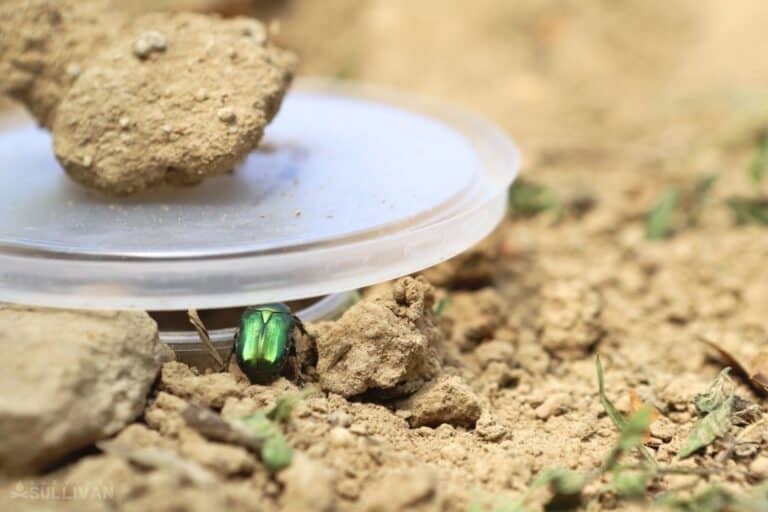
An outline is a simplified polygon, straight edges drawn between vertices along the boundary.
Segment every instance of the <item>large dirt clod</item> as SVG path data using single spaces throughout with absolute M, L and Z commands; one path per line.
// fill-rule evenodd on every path
M 479 398 L 458 376 L 442 376 L 435 381 L 425 386 L 410 398 L 401 404 L 402 408 L 410 411 L 411 415 L 408 420 L 412 427 L 429 426 L 434 427 L 445 423 L 460 426 L 474 426 L 482 412 Z
M 226 20 L 204 15 L 158 13 L 140 17 L 106 49 L 93 58 L 69 90 L 59 106 L 52 128 L 56 155 L 71 177 L 86 186 L 114 194 L 129 194 L 163 183 L 182 185 L 198 183 L 207 177 L 230 171 L 259 143 L 264 128 L 276 113 L 292 76 L 294 57 L 269 44 L 265 27 L 256 20 L 241 18 Z
M 347 311 L 337 322 L 321 325 L 317 342 L 318 362 L 317 369 L 322 389 L 348 397 L 359 395 L 369 390 L 384 391 L 393 395 L 406 394 L 414 391 L 438 372 L 440 363 L 437 348 L 440 337 L 439 330 L 435 327 L 432 309 L 434 298 L 432 287 L 421 279 L 403 278 L 371 297 L 363 300 Z
M 0 397 L 0 473 L 21 474 L 39 470 L 68 454 L 116 433 L 143 412 L 147 394 L 160 368 L 164 354 L 155 323 L 146 313 L 118 312 L 80 312 L 5 305 L 0 306 L 0 389 L 5 390 Z

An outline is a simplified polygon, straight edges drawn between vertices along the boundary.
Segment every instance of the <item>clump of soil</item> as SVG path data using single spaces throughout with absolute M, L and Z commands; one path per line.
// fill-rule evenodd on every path
M 387 288 L 350 308 L 339 321 L 320 326 L 316 342 L 318 358 L 317 370 L 320 376 L 320 384 L 323 389 L 347 397 L 355 396 L 369 391 L 383 393 L 390 397 L 408 393 L 417 389 L 426 381 L 436 375 L 440 365 L 437 347 L 440 336 L 435 324 L 432 309 L 434 302 L 434 291 L 430 285 L 421 280 L 409 278 L 397 282 L 393 289 Z
M 131 194 L 162 183 L 186 186 L 229 171 L 259 143 L 264 128 L 276 114 L 295 67 L 294 56 L 269 44 L 266 28 L 256 20 L 245 18 L 225 20 L 207 15 L 159 13 L 130 18 L 116 14 L 103 3 L 33 3 L 14 10 L 15 2 L 7 2 L 3 8 L 9 11 L 5 33 L 22 34 L 0 40 L 6 77 L 2 88 L 28 105 L 41 123 L 53 130 L 55 155 L 72 178 L 86 186 L 112 194 Z

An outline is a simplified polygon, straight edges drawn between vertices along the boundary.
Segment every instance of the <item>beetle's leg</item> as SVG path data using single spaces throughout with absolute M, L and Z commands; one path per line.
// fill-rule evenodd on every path
M 232 359 L 237 350 L 239 334 L 240 334 L 239 327 L 235 332 L 233 339 L 233 343 L 230 351 L 226 359 L 225 368 L 228 369 L 230 368 Z
M 299 317 L 292 313 L 292 317 L 296 326 L 297 326 L 300 331 L 300 332 L 306 336 L 311 337 L 307 331 L 303 323 Z
M 296 380 L 296 382 L 299 387 L 303 387 L 305 382 L 304 376 L 301 367 L 301 362 L 299 359 L 295 341 L 292 341 L 290 349 L 288 359 L 288 363 L 291 368 L 292 377 Z
M 225 364 L 221 356 L 212 344 L 208 331 L 198 314 L 196 309 L 189 309 L 187 312 L 190 323 L 194 326 L 202 343 L 211 357 L 212 357 L 219 367 L 218 371 L 222 371 L 225 367 Z

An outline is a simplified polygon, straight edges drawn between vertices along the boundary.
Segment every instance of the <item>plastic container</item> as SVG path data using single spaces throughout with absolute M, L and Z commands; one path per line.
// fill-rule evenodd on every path
M 2 125 L 0 138 L 0 301 L 69 308 L 179 310 L 229 307 L 321 296 L 351 290 L 418 271 L 443 261 L 472 246 L 489 233 L 506 213 L 506 190 L 518 172 L 519 154 L 510 139 L 492 124 L 468 112 L 420 98 L 366 86 L 306 78 L 298 82 L 267 131 L 263 145 L 232 173 L 190 188 L 165 188 L 134 197 L 113 199 L 81 188 L 66 177 L 52 154 L 49 135 L 29 121 Z

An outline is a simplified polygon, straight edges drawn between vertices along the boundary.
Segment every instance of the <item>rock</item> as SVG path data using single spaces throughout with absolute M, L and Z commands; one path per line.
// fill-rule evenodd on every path
M 328 467 L 309 458 L 301 452 L 296 452 L 289 467 L 277 475 L 277 479 L 284 485 L 284 491 L 281 500 L 285 510 L 312 510 L 320 512 L 335 510 L 335 478 L 332 471 L 329 471 Z
M 671 376 L 665 381 L 659 382 L 659 398 L 666 406 L 671 411 L 687 411 L 693 407 L 693 396 L 695 392 L 699 392 L 705 390 L 709 384 L 707 378 L 699 373 L 689 372 L 685 372 Z
M 481 368 L 485 369 L 492 363 L 496 362 L 511 366 L 514 364 L 515 350 L 513 344 L 507 341 L 497 340 L 493 340 L 481 344 L 475 349 L 474 353 Z
M 333 412 L 328 415 L 328 421 L 331 425 L 335 425 L 341 427 L 349 427 L 352 422 L 352 416 L 346 412 L 342 410 L 338 410 Z
M 366 512 L 391 512 L 406 510 L 411 510 L 435 501 L 437 493 L 438 478 L 434 471 L 427 467 L 417 467 L 404 470 L 393 471 L 385 474 L 376 482 L 370 486 L 368 492 L 363 496 L 361 509 Z M 433 510 L 440 510 L 436 503 Z
M 661 416 L 649 425 L 649 431 L 650 435 L 663 441 L 666 442 L 670 441 L 675 435 L 678 429 L 677 425 L 665 416 Z
M 318 325 L 317 339 L 318 369 L 321 389 L 347 397 L 358 395 L 370 390 L 385 391 L 392 395 L 401 395 L 414 391 L 436 374 L 439 368 L 437 345 L 440 338 L 439 330 L 435 327 L 432 309 L 434 298 L 432 287 L 420 279 L 405 278 L 388 287 L 378 295 L 361 301 L 351 308 L 337 321 Z
M 443 376 L 425 386 L 410 398 L 400 404 L 401 407 L 410 410 L 412 414 L 408 420 L 412 427 L 427 426 L 434 427 L 444 423 L 460 426 L 474 426 L 475 422 L 480 418 L 481 410 L 479 399 L 465 383 L 458 376 Z
M 228 397 L 240 397 L 244 388 L 231 373 L 214 373 L 203 375 L 197 375 L 188 365 L 173 361 L 163 365 L 161 373 L 161 387 L 179 397 L 197 402 L 216 409 L 221 409 Z
M 257 463 L 253 457 L 244 447 L 209 441 L 191 429 L 183 429 L 179 436 L 179 454 L 225 477 L 252 473 Z
M 749 471 L 756 476 L 761 479 L 768 477 L 768 455 L 759 455 L 750 463 L 749 467 Z
M 561 357 L 571 359 L 583 357 L 597 342 L 604 332 L 600 320 L 602 309 L 602 299 L 598 292 L 591 288 L 585 281 L 573 279 L 567 280 L 555 281 L 545 286 L 542 291 L 542 302 L 539 313 L 538 322 L 541 344 L 548 350 Z
M 276 114 L 291 79 L 295 58 L 269 44 L 265 27 L 256 20 L 247 18 L 225 19 L 194 13 L 152 13 L 132 19 L 125 30 L 117 34 L 107 47 L 93 57 L 59 103 L 52 126 L 55 155 L 72 178 L 85 186 L 118 195 L 130 194 L 164 183 L 183 185 L 198 183 L 207 177 L 231 171 L 260 141 L 264 128 Z M 206 99 L 198 101 L 200 88 L 206 89 Z M 132 120 L 128 126 L 120 126 L 122 117 Z M 231 48 L 237 48 L 235 58 L 228 56 Z
M 492 414 L 487 411 L 483 411 L 483 412 L 476 422 L 475 430 L 478 436 L 485 441 L 491 442 L 495 442 L 500 440 L 506 436 L 508 432 L 507 428 L 503 425 L 499 424 Z
M 545 420 L 552 416 L 561 412 L 563 403 L 566 397 L 562 395 L 554 395 L 546 398 L 539 406 L 534 409 L 534 414 L 538 419 Z
M 226 419 L 238 419 L 253 414 L 261 409 L 265 409 L 265 406 L 253 399 L 248 397 L 242 398 L 229 397 L 225 401 L 224 405 L 221 410 L 221 416 Z
M 57 310 L 0 304 L 0 389 L 5 390 L 0 397 L 0 472 L 17 474 L 38 471 L 68 454 L 116 433 L 144 411 L 147 394 L 159 370 L 164 353 L 158 338 L 156 323 L 144 312 L 94 312 Z
M 182 414 L 189 404 L 185 400 L 165 392 L 160 391 L 157 395 L 152 403 L 147 408 L 144 415 L 145 420 L 150 427 L 156 430 L 164 436 L 171 437 L 176 437 L 186 424 Z
M 151 447 L 170 448 L 171 441 L 164 437 L 159 433 L 140 423 L 135 423 L 128 426 L 119 433 L 111 442 L 116 443 L 130 451 L 142 448 Z
M 341 427 L 335 427 L 330 430 L 328 436 L 328 440 L 329 444 L 333 446 L 338 448 L 342 448 L 350 445 L 354 443 L 355 439 L 352 433 L 348 429 Z

